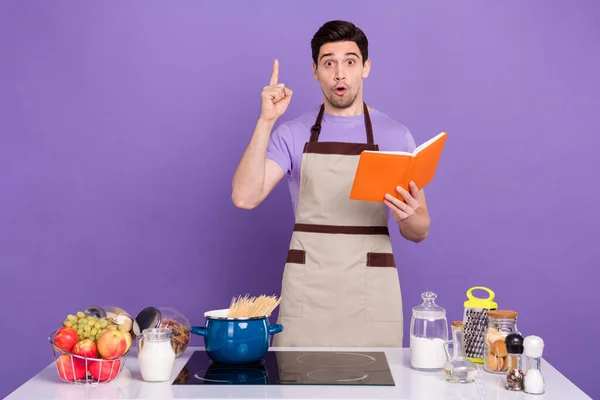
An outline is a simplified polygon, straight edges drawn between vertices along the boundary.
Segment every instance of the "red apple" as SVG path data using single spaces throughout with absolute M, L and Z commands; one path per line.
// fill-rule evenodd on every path
M 62 350 L 69 352 L 73 350 L 72 349 L 79 340 L 76 330 L 72 328 L 68 327 L 61 327 L 57 332 L 54 338 L 53 344 Z
M 98 355 L 96 343 L 92 340 L 89 339 L 85 339 L 78 342 L 72 349 L 72 353 L 79 356 L 87 358 L 98 358 Z M 85 364 L 84 358 L 74 357 L 75 363 Z
M 56 364 L 59 376 L 63 379 L 69 381 L 74 381 L 79 380 L 85 378 L 87 373 L 84 365 L 74 362 L 72 356 L 68 355 L 62 355 L 57 359 Z
M 88 368 L 90 373 L 94 378 L 100 382 L 108 381 L 113 379 L 117 376 L 121 364 L 121 360 L 108 360 L 104 361 L 94 361 L 90 362 Z
M 123 332 L 118 330 L 107 330 L 98 338 L 97 343 L 97 348 L 98 352 L 102 358 L 109 360 L 113 360 L 122 356 L 125 352 L 127 348 L 127 341 Z

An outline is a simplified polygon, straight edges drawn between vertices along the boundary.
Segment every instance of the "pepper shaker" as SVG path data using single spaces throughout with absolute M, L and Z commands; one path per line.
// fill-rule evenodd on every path
M 512 391 L 523 391 L 523 386 L 524 374 L 522 368 L 522 354 L 524 350 L 523 342 L 523 338 L 519 333 L 514 333 L 508 335 L 505 339 L 505 344 L 507 349 L 508 367 L 506 378 L 506 389 Z

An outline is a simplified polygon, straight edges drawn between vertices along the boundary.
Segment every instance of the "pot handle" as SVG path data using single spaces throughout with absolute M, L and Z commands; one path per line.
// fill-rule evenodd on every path
M 207 329 L 204 327 L 196 326 L 192 326 L 190 329 L 191 333 L 202 336 L 207 336 Z
M 269 325 L 268 330 L 269 335 L 272 335 L 280 332 L 283 331 L 283 326 L 280 324 L 271 324 L 273 325 Z

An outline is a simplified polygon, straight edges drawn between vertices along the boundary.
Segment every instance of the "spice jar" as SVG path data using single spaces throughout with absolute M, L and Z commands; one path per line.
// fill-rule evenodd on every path
M 524 349 L 523 342 L 523 337 L 517 333 L 513 333 L 506 336 L 505 340 L 508 356 L 508 364 L 506 380 L 506 389 L 512 391 L 523 391 L 523 385 L 524 375 L 522 365 L 522 354 Z
M 485 359 L 484 366 L 485 371 L 493 373 L 506 373 L 508 366 L 508 354 L 505 339 L 510 333 L 519 333 L 517 327 L 517 312 L 510 310 L 490 310 L 487 315 L 488 319 L 484 348 L 484 355 Z
M 136 336 L 140 335 L 145 329 L 158 328 L 168 328 L 172 330 L 171 339 L 171 344 L 177 358 L 186 350 L 189 344 L 191 335 L 191 326 L 187 318 L 180 312 L 170 307 L 146 307 L 136 317 L 133 324 L 133 331 Z

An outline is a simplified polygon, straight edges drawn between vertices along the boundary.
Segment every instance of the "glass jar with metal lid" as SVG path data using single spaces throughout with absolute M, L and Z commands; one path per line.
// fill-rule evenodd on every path
M 170 307 L 146 307 L 136 317 L 133 323 L 133 332 L 138 337 L 145 329 L 158 328 L 168 328 L 172 329 L 171 342 L 177 358 L 186 350 L 189 344 L 191 336 L 191 326 L 187 318 L 180 312 Z

